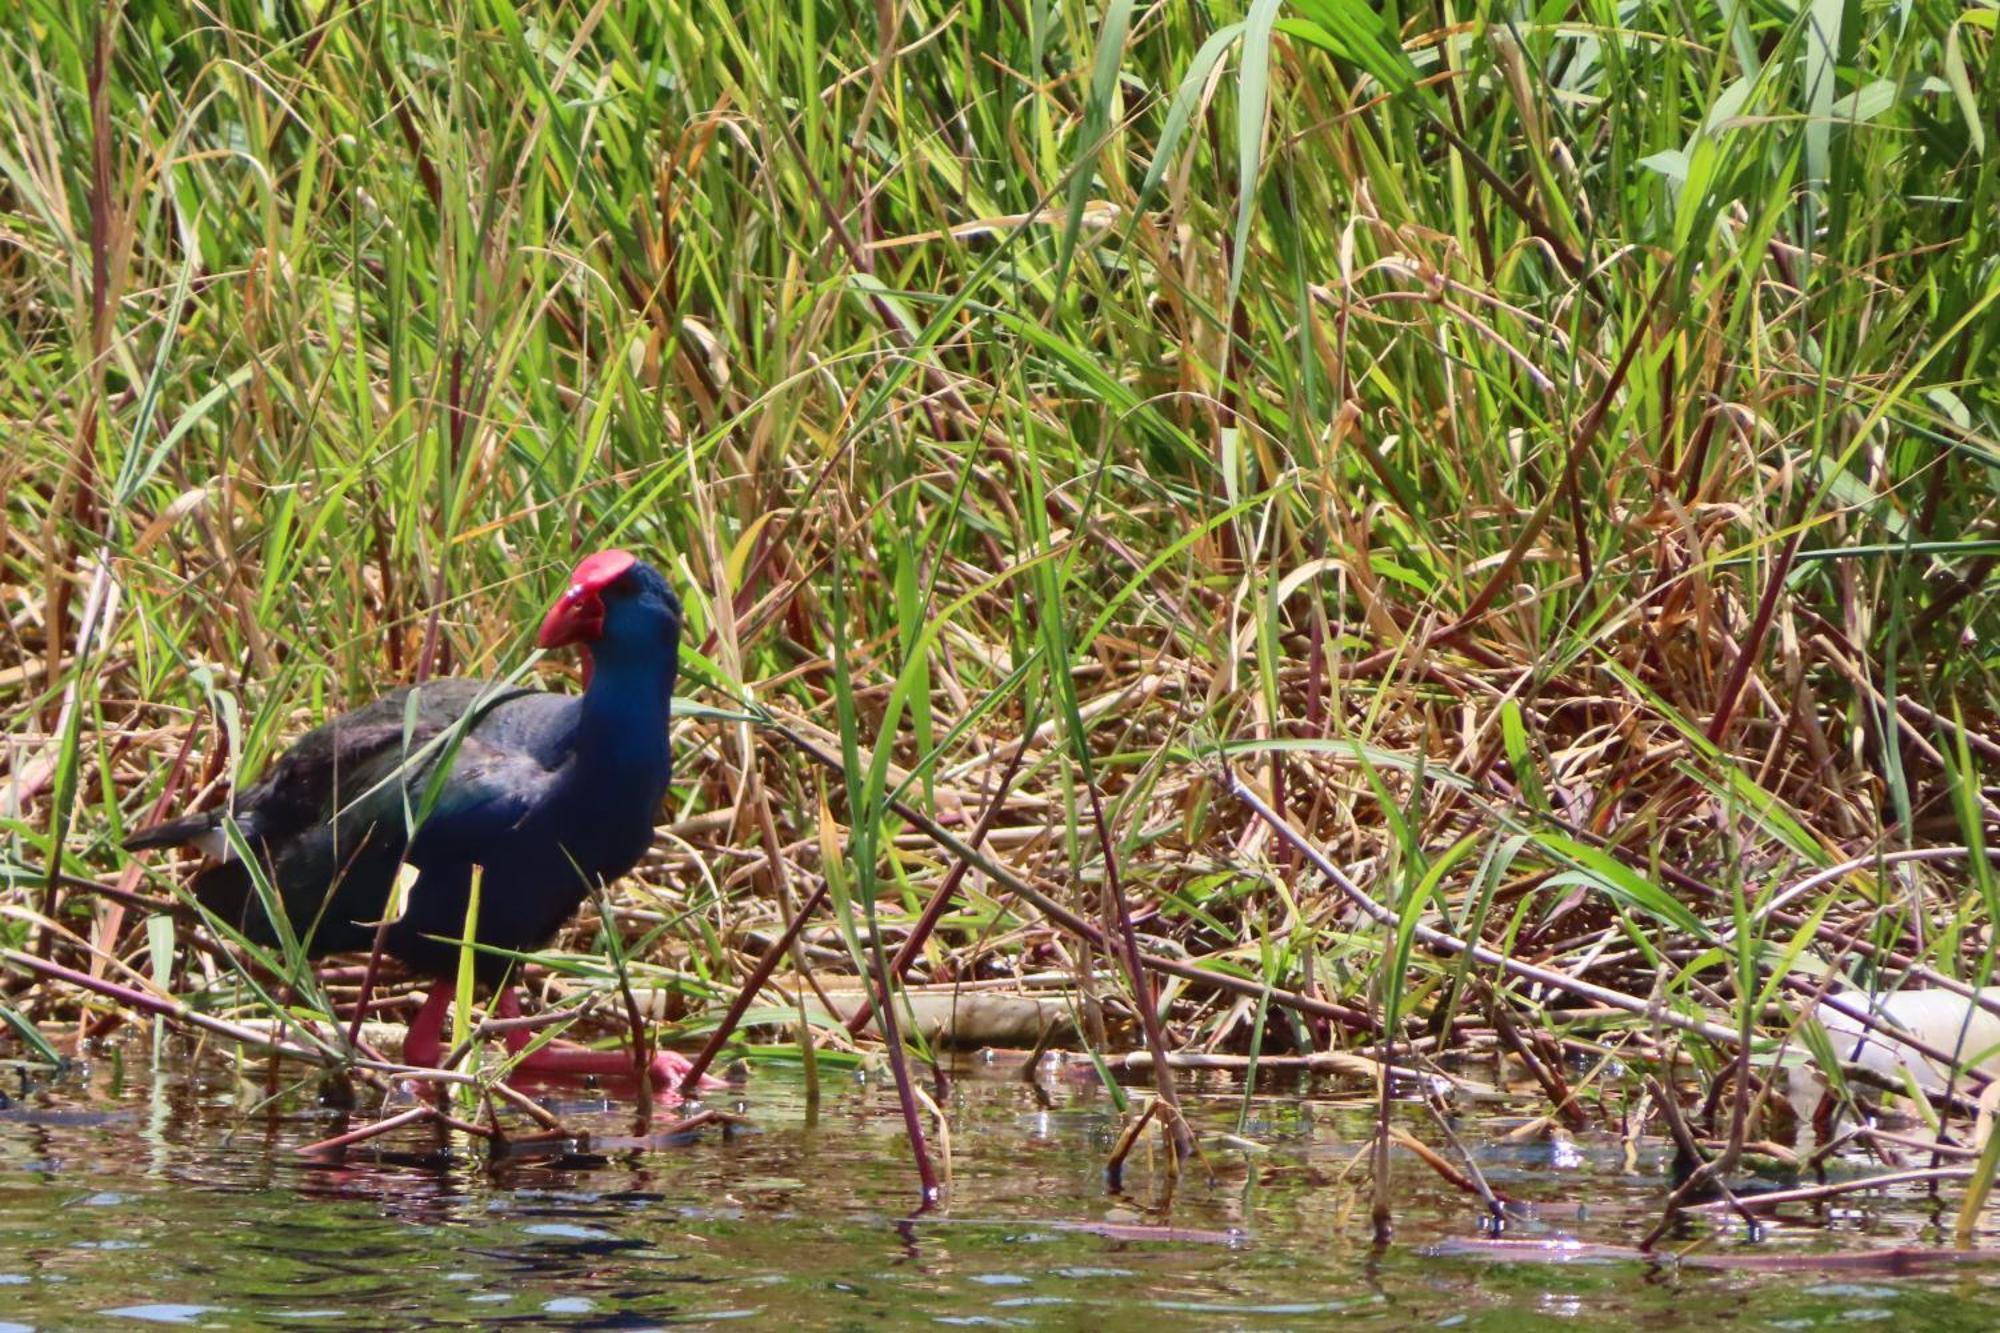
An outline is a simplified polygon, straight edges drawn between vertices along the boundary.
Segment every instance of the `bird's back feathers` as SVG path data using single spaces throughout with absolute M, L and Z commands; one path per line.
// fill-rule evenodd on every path
M 270 944 L 277 933 L 256 889 L 260 877 L 275 891 L 281 916 L 311 955 L 370 948 L 401 866 L 419 872 L 405 910 L 382 937 L 390 950 L 420 970 L 445 973 L 456 965 L 475 865 L 485 873 L 476 940 L 490 950 L 524 952 L 544 945 L 594 885 L 627 872 L 648 846 L 672 765 L 666 734 L 678 653 L 679 605 L 659 573 L 641 562 L 604 588 L 596 677 L 583 697 L 449 679 L 399 689 L 305 734 L 225 809 L 174 819 L 133 834 L 124 845 L 132 850 L 178 845 L 199 846 L 210 858 L 191 883 L 198 901 L 253 940 Z M 481 952 L 481 971 L 490 977 L 506 967 L 504 955 Z

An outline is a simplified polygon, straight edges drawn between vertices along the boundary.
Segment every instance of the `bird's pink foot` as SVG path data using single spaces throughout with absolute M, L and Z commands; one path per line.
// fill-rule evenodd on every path
M 600 1050 L 553 1040 L 523 1056 L 515 1066 L 516 1073 L 549 1078 L 569 1078 L 592 1077 L 628 1080 L 635 1078 L 635 1069 L 629 1049 Z M 673 1099 L 681 1096 L 681 1085 L 693 1063 L 677 1052 L 659 1051 L 653 1057 L 648 1069 L 649 1082 L 656 1098 Z M 720 1081 L 704 1075 L 700 1088 L 716 1088 L 724 1086 Z
M 693 1061 L 678 1052 L 666 1050 L 655 1051 L 650 1069 L 651 1082 L 655 1088 L 666 1087 L 679 1088 L 693 1067 Z M 704 1073 L 696 1086 L 698 1090 L 713 1090 L 727 1086 L 724 1081 Z
M 523 1055 L 515 1067 L 518 1073 L 550 1078 L 600 1077 L 632 1080 L 636 1072 L 629 1049 L 599 1050 L 561 1041 L 549 1041 Z M 693 1064 L 688 1058 L 674 1051 L 656 1051 L 647 1072 L 655 1097 L 672 1099 L 681 1095 L 680 1086 Z M 504 1039 L 510 1051 L 519 1054 L 531 1045 L 535 1035 L 526 1029 L 509 1030 Z M 519 1002 L 511 989 L 502 994 L 496 1004 L 496 1015 L 504 1019 L 519 1016 Z M 724 1086 L 720 1081 L 704 1076 L 700 1088 L 718 1088 Z

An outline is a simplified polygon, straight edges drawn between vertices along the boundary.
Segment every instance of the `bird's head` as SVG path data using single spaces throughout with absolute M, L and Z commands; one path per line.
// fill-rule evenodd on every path
M 651 657 L 677 649 L 681 612 L 678 601 L 661 573 L 628 552 L 615 548 L 597 552 L 576 565 L 567 587 L 546 615 L 537 638 L 543 650 L 576 644 L 582 650 L 586 684 L 596 655 Z

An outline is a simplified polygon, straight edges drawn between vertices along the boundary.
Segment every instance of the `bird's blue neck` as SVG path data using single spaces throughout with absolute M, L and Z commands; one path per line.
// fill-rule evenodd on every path
M 664 775 L 668 750 L 667 732 L 675 670 L 673 654 L 621 652 L 607 643 L 609 650 L 595 653 L 590 682 L 581 700 L 577 757 L 587 765 L 630 777 L 656 768 Z

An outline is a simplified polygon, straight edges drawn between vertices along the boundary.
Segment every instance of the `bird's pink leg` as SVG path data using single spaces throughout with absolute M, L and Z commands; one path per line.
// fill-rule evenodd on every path
M 515 1068 L 521 1072 L 551 1077 L 581 1077 L 588 1076 L 633 1077 L 633 1062 L 627 1049 L 597 1050 L 568 1042 L 549 1041 L 523 1058 Z M 691 1060 L 675 1051 L 656 1050 L 650 1066 L 650 1078 L 655 1094 L 677 1094 L 679 1084 L 691 1067 Z M 519 1000 L 513 988 L 504 989 L 496 1001 L 495 1016 L 504 1020 L 520 1016 Z M 511 1029 L 502 1035 L 509 1052 L 519 1053 L 533 1041 L 536 1033 L 528 1029 Z M 704 1077 L 702 1087 L 722 1087 L 721 1081 Z
M 455 987 L 451 982 L 441 980 L 434 983 L 417 1015 L 411 1020 L 407 1030 L 403 1050 L 403 1064 L 429 1068 L 437 1067 L 444 1053 L 442 1035 L 445 1014 L 454 997 Z

